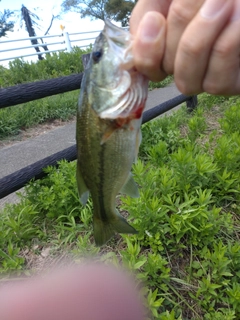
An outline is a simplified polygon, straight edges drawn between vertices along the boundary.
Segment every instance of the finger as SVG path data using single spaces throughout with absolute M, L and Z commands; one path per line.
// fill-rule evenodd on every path
M 176 85 L 183 94 L 194 94 L 202 92 L 203 90 L 202 84 L 210 56 L 211 51 L 214 44 L 230 17 L 232 12 L 234 1 L 232 0 L 224 1 L 226 0 L 206 0 L 201 9 L 186 29 L 179 43 L 174 64 L 174 73 Z
M 153 81 L 158 81 L 162 80 L 166 77 L 166 73 L 162 71 L 160 67 L 162 60 L 165 47 L 166 22 L 164 17 L 160 13 L 151 11 L 146 13 L 140 23 L 133 42 L 133 50 L 134 64 L 137 70 L 146 76 Z
M 136 34 L 139 24 L 145 14 L 150 11 L 154 11 L 160 13 L 166 17 L 168 12 L 168 9 L 172 1 L 173 0 L 139 0 L 134 8 L 130 18 L 130 32 L 134 35 Z
M 213 48 L 205 77 L 203 83 L 203 90 L 209 93 L 214 94 L 218 94 L 231 95 L 240 94 L 240 72 L 239 68 L 240 56 L 240 2 L 235 0 L 234 14 L 228 26 L 224 31 L 219 37 L 216 42 Z
M 167 20 L 166 48 L 164 56 L 163 65 L 163 69 L 169 74 L 174 74 L 174 64 L 177 48 L 181 37 L 190 21 L 192 20 L 199 10 L 204 1 L 204 0 L 193 1 L 191 0 L 174 0 L 171 5 L 169 9 Z
M 107 266 L 95 265 L 88 265 L 75 268 L 68 268 L 63 271 L 56 271 L 51 275 L 45 278 L 31 279 L 28 281 L 0 289 L 0 308 L 1 320 L 23 320 L 35 320 L 39 319 L 50 320 L 56 319 L 61 320 L 73 320 L 80 319 L 103 320 L 109 319 L 120 320 L 144 320 L 144 315 L 143 308 L 131 278 L 123 273 Z

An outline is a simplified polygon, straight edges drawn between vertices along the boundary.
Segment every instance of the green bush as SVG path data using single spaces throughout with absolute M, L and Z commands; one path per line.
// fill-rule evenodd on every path
M 90 53 L 91 48 L 84 50 L 77 47 L 74 47 L 71 53 L 65 52 L 51 53 L 51 55 L 46 55 L 44 60 L 39 60 L 36 62 L 29 62 L 22 59 L 16 59 L 9 62 L 9 68 L 5 68 L 1 67 L 0 82 L 0 87 L 5 87 L 12 86 L 18 84 L 59 77 L 69 75 L 75 73 L 80 73 L 83 71 L 83 67 L 81 58 L 82 54 Z
M 0 110 L 0 139 L 2 139 L 14 135 L 18 134 L 22 130 L 24 130 L 34 125 L 39 124 L 56 119 L 64 120 L 68 120 L 75 116 L 77 108 L 77 103 L 79 94 L 79 90 L 74 91 L 66 93 L 48 97 L 38 100 Z
M 152 90 L 158 88 L 162 88 L 170 84 L 174 81 L 174 79 L 172 75 L 169 76 L 162 81 L 156 82 L 149 81 L 149 89 Z

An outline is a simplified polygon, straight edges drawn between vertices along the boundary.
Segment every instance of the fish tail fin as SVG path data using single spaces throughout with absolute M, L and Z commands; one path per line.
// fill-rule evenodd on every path
M 97 246 L 101 246 L 105 244 L 116 232 L 120 233 L 131 234 L 136 234 L 137 232 L 133 227 L 129 225 L 127 221 L 117 212 L 117 216 L 115 212 L 113 219 L 107 221 L 103 221 L 94 217 L 93 220 L 94 236 L 95 242 Z

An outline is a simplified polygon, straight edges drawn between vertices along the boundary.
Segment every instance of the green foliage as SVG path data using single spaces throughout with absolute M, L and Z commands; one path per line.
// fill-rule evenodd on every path
M 22 200 L 19 204 L 6 206 L 0 220 L 0 245 L 1 249 L 0 254 L 0 273 L 4 273 L 5 271 L 20 270 L 24 267 L 25 260 L 20 256 L 21 250 L 27 247 L 31 248 L 34 244 L 47 244 L 50 238 L 54 250 L 68 246 L 72 243 L 75 243 L 81 233 L 89 229 L 91 222 L 91 213 L 92 207 L 90 202 L 86 207 L 82 207 L 78 199 L 77 190 L 75 179 L 75 162 L 69 164 L 65 161 L 62 161 L 58 170 L 50 167 L 45 170 L 50 174 L 46 179 L 30 182 L 26 188 L 24 196 L 20 195 Z
M 161 118 L 161 124 L 155 119 L 147 123 L 142 126 L 142 134 L 144 141 L 140 146 L 139 157 L 143 159 L 148 159 L 149 155 L 151 158 L 151 153 L 157 155 L 162 159 L 167 152 L 172 152 L 176 150 L 180 144 L 182 140 L 180 133 L 180 127 L 185 123 L 185 119 L 189 117 L 188 116 L 185 108 L 180 109 L 172 116 L 165 116 Z M 156 160 L 157 156 L 152 158 Z
M 170 75 L 162 81 L 158 82 L 155 82 L 149 81 L 149 89 L 152 90 L 156 88 L 162 88 L 172 83 L 173 81 L 174 80 L 172 75 Z
M 197 137 L 199 137 L 205 130 L 207 126 L 205 116 L 204 118 L 204 113 L 203 109 L 199 108 L 198 108 L 194 110 L 194 116 L 189 119 L 188 125 L 189 131 L 188 135 L 191 140 L 195 141 Z
M 79 89 L 75 91 L 69 92 L 66 93 L 48 97 L 36 101 L 32 101 L 28 103 L 0 110 L 0 139 L 4 138 L 9 136 L 18 134 L 22 130 L 31 127 L 36 124 L 42 123 L 56 119 L 64 120 L 68 120 L 75 116 L 77 108 L 77 101 L 79 93 Z
M 92 205 L 90 200 L 85 208 L 80 205 L 77 193 L 75 177 L 75 163 L 60 162 L 58 169 L 47 168 L 49 175 L 43 180 L 32 182 L 26 187 L 26 193 L 19 204 L 6 207 L 1 215 L 0 226 L 0 272 L 6 276 L 6 272 L 29 272 L 25 257 L 21 251 L 30 250 L 36 256 L 40 255 L 42 248 L 49 246 L 53 255 L 66 250 L 73 256 L 77 255 L 77 259 L 94 255 L 99 260 L 129 269 L 134 272 L 137 282 L 144 282 L 141 291 L 149 312 L 145 319 L 177 320 L 190 319 L 224 319 L 231 320 L 240 318 L 240 243 L 239 239 L 240 167 L 240 134 L 237 124 L 239 120 L 238 109 L 226 106 L 232 99 L 225 99 L 222 103 L 226 109 L 220 123 L 222 128 L 221 132 L 211 131 L 212 139 L 207 146 L 201 141 L 209 137 L 209 125 L 205 119 L 205 111 L 212 113 L 206 95 L 202 97 L 199 109 L 189 116 L 184 108 L 169 117 L 164 117 L 143 125 L 143 140 L 140 149 L 140 158 L 133 167 L 134 177 L 140 187 L 140 197 L 136 199 L 121 195 L 121 209 L 129 212 L 128 220 L 138 230 L 138 234 L 131 236 L 123 235 L 120 240 L 112 239 L 107 246 L 100 249 L 95 247 L 92 240 Z M 235 99 L 234 104 L 239 104 Z
M 6 36 L 7 32 L 12 31 L 13 31 L 14 23 L 14 22 L 9 20 L 13 14 L 13 12 L 9 10 L 4 9 L 4 12 L 0 12 L 0 38 Z
M 129 25 L 129 19 L 135 4 L 138 1 L 136 0 L 112 0 L 108 0 L 106 3 L 105 7 L 105 11 L 112 15 L 114 21 L 117 21 L 121 22 L 122 27 L 125 27 Z
M 198 136 L 204 136 L 207 126 L 204 116 L 204 109 L 199 108 L 190 119 L 184 119 L 188 126 L 188 136 L 182 137 L 179 128 L 182 124 L 180 115 L 162 119 L 143 125 L 143 142 L 139 153 L 146 163 L 140 160 L 134 166 L 135 177 L 141 188 L 140 199 L 122 198 L 123 208 L 129 211 L 135 228 L 140 232 L 134 238 L 150 251 L 147 261 L 144 265 L 144 270 L 148 270 L 146 278 L 149 286 L 158 289 L 158 298 L 163 297 L 157 311 L 152 310 L 150 302 L 148 301 L 152 313 L 156 319 L 161 319 L 167 315 L 170 310 L 175 311 L 173 319 L 185 319 L 185 317 L 193 319 L 236 319 L 240 316 L 239 309 L 238 285 L 239 281 L 239 258 L 238 249 L 240 244 L 235 235 L 233 212 L 229 212 L 228 206 L 238 214 L 239 194 L 239 167 L 240 161 L 239 150 L 239 128 L 238 109 L 233 107 L 226 110 L 224 117 L 220 122 L 224 132 L 222 136 L 218 137 L 212 153 L 206 153 L 205 147 L 197 143 Z M 152 261 L 152 255 L 157 255 L 160 260 L 166 262 L 166 266 Z M 182 286 L 175 288 L 172 283 L 171 279 Z M 175 302 L 180 299 L 182 308 Z M 209 108 L 204 98 L 201 102 Z M 165 273 L 167 278 L 160 279 Z M 183 287 L 189 287 L 186 293 Z M 199 310 L 196 314 L 192 309 Z M 149 264 L 152 264 L 153 271 Z M 195 306 L 191 308 L 193 302 Z
M 22 59 L 16 59 L 9 62 L 9 68 L 5 68 L 1 67 L 0 82 L 0 87 L 6 87 L 18 84 L 59 77 L 69 75 L 73 73 L 80 73 L 83 71 L 83 67 L 81 57 L 82 53 L 83 54 L 89 53 L 91 49 L 83 50 L 75 46 L 70 53 L 65 52 L 51 53 L 51 55 L 46 55 L 45 60 L 40 60 L 36 62 L 29 62 Z
M 224 132 L 227 133 L 231 134 L 237 132 L 235 133 L 240 133 L 240 125 L 239 127 L 240 119 L 240 103 L 236 103 L 238 104 L 232 106 L 225 111 L 225 117 L 221 119 L 220 120 L 221 127 Z
M 233 99 L 230 97 L 220 96 L 216 96 L 206 93 L 202 94 L 197 97 L 201 99 L 200 100 L 201 105 L 205 107 L 206 108 L 210 109 L 214 106 L 224 106 L 226 102 L 227 103 Z
M 121 22 L 123 26 L 127 26 L 129 22 L 130 15 L 135 4 L 137 0 L 133 1 L 132 0 L 128 1 L 122 0 L 64 0 L 62 3 L 62 8 L 64 12 L 74 11 L 81 14 L 81 18 L 90 17 L 90 19 L 99 19 L 103 21 L 107 19 Z

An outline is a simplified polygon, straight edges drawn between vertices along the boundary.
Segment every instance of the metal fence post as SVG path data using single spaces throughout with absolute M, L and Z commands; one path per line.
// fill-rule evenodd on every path
M 71 44 L 68 32 L 64 32 L 63 35 L 64 35 L 67 51 L 67 52 L 71 52 L 72 50 Z
M 190 99 L 186 101 L 187 107 L 188 112 L 190 113 L 195 109 L 196 109 L 198 102 L 198 100 L 197 95 L 192 95 Z

